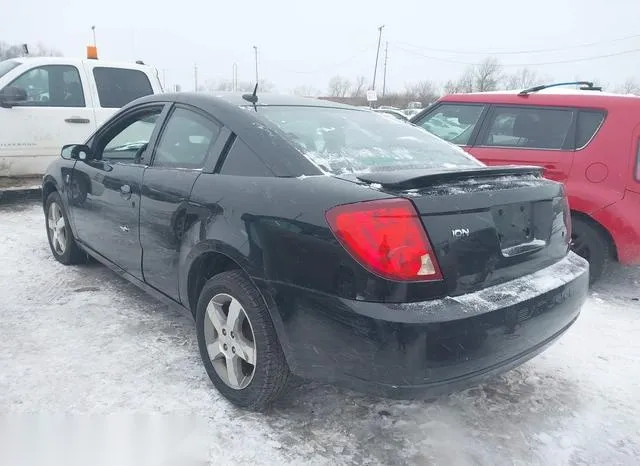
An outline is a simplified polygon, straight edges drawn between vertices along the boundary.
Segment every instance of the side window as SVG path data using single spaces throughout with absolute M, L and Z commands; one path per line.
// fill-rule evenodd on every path
M 485 107 L 481 105 L 447 104 L 445 103 L 437 107 L 434 111 L 428 114 L 417 124 L 440 138 L 458 145 L 467 145 Z
M 145 152 L 162 111 L 162 107 L 158 107 L 144 112 L 139 113 L 132 117 L 123 121 L 98 140 L 96 152 L 100 155 L 98 158 L 115 162 L 142 163 L 145 159 Z
M 240 139 L 236 138 L 226 157 L 220 173 L 224 175 L 248 176 L 257 177 L 268 177 L 273 176 L 272 172 L 256 154 Z
M 217 137 L 221 128 L 214 122 L 195 112 L 182 108 L 176 108 L 171 114 L 161 135 L 154 154 L 153 166 L 180 168 L 201 168 L 204 164 L 210 148 Z
M 68 65 L 47 65 L 32 69 L 24 73 L 8 85 L 22 88 L 27 93 L 27 100 L 19 104 L 22 106 L 65 107 L 85 107 L 85 99 L 80 75 L 76 67 Z
M 600 127 L 605 117 L 604 111 L 587 111 L 581 110 L 578 115 L 576 131 L 576 149 L 584 148 L 590 141 Z
M 97 67 L 93 69 L 93 74 L 96 84 L 100 105 L 103 108 L 118 108 L 122 107 L 136 99 L 144 96 L 153 94 L 153 90 L 148 78 L 144 72 L 138 70 L 115 68 Z
M 573 111 L 569 109 L 551 109 L 527 107 L 517 107 L 496 107 L 488 123 L 488 129 L 482 138 L 479 145 L 485 146 L 548 149 L 557 150 L 565 147 L 568 134 L 570 130 L 573 117 Z

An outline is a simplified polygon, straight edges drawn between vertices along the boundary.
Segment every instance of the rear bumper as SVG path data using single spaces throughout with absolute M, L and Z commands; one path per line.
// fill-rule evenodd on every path
M 303 377 L 334 383 L 362 391 L 390 397 L 408 397 L 439 394 L 456 390 L 517 366 L 544 350 L 573 324 L 587 295 L 588 283 L 588 263 L 575 255 L 571 254 L 558 263 L 525 277 L 460 297 L 406 304 L 388 304 L 353 301 L 322 295 L 286 285 L 261 283 L 263 293 L 271 293 L 283 347 L 292 371 Z
M 615 243 L 618 259 L 621 263 L 629 265 L 636 265 L 640 264 L 640 214 L 640 194 L 627 190 L 622 199 L 611 205 L 593 214 L 593 218 L 601 224 L 605 226 L 610 233 Z

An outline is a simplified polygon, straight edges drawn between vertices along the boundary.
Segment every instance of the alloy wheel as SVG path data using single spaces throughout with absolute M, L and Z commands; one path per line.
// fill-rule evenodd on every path
M 66 225 L 62 211 L 60 207 L 56 202 L 52 202 L 50 205 L 48 214 L 47 225 L 50 235 L 50 240 L 53 248 L 58 255 L 63 255 L 67 247 L 67 232 Z
M 238 300 L 227 294 L 221 293 L 214 296 L 207 306 L 204 327 L 205 341 L 208 355 L 217 374 L 223 382 L 231 388 L 237 390 L 242 390 L 249 385 L 254 375 L 257 355 L 253 329 L 247 314 Z

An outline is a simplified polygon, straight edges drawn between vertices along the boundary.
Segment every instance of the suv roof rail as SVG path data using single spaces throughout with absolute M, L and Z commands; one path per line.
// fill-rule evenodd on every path
M 602 87 L 594 86 L 594 82 L 582 81 L 576 81 L 574 82 L 568 82 L 548 84 L 535 86 L 521 91 L 517 94 L 520 96 L 525 96 L 531 93 L 537 92 L 546 89 L 554 87 L 566 86 L 571 85 L 581 85 L 580 90 L 602 91 Z

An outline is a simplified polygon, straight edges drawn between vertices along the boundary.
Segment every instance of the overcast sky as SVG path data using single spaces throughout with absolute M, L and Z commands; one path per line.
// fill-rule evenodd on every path
M 337 73 L 353 79 L 360 74 L 372 79 L 377 41 L 377 26 L 384 24 L 381 63 L 385 42 L 389 42 L 387 88 L 402 89 L 406 82 L 426 79 L 443 82 L 462 73 L 467 63 L 477 62 L 495 52 L 507 72 L 516 70 L 518 64 L 528 64 L 540 74 L 557 80 L 593 79 L 614 85 L 634 76 L 640 80 L 640 0 L 535 0 L 518 2 L 513 0 L 383 1 L 330 0 L 314 1 L 272 0 L 256 2 L 189 0 L 174 1 L 122 0 L 91 2 L 76 0 L 8 0 L 3 3 L 0 19 L 0 40 L 12 43 L 40 43 L 57 49 L 67 56 L 82 56 L 91 40 L 91 26 L 95 25 L 100 59 L 127 60 L 141 59 L 165 72 L 167 84 L 181 83 L 186 91 L 194 86 L 194 63 L 198 65 L 199 81 L 231 79 L 234 61 L 238 66 L 240 80 L 255 79 L 253 45 L 259 46 L 259 76 L 274 83 L 279 91 L 287 92 L 299 85 L 311 85 L 326 92 L 328 80 Z M 581 59 L 632 50 L 636 52 L 604 58 L 562 64 L 536 65 L 542 63 Z M 537 53 L 509 53 L 541 49 L 564 49 Z M 626 40 L 612 40 L 635 34 L 639 35 Z M 586 47 L 574 46 L 593 42 L 602 42 Z M 382 69 L 380 65 L 378 78 L 381 85 Z

